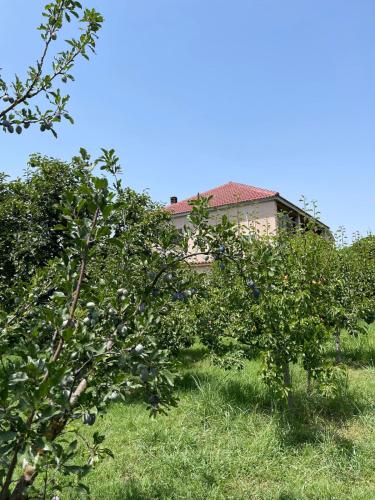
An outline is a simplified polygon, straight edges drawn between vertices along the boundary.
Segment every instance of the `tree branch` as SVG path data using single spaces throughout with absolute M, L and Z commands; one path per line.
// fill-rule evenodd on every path
M 45 60 L 52 38 L 54 32 L 56 28 L 57 23 L 65 8 L 66 0 L 62 0 L 58 13 L 55 16 L 55 22 L 51 26 L 48 32 L 48 37 L 45 42 L 44 49 L 42 53 L 41 57 L 37 62 L 37 66 L 38 70 L 34 78 L 25 92 L 24 95 L 17 99 L 12 103 L 4 110 L 0 112 L 0 119 L 20 104 L 24 102 L 29 98 L 33 97 L 31 93 L 33 89 L 39 80 L 42 73 Z M 38 94 L 41 89 L 37 92 Z

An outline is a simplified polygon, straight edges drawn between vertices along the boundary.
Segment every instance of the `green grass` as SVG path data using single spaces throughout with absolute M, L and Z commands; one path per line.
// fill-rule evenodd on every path
M 202 348 L 196 348 L 186 351 L 183 356 L 184 372 L 178 391 L 180 399 L 179 406 L 166 417 L 150 419 L 142 404 L 137 402 L 127 405 L 115 404 L 95 428 L 106 434 L 105 444 L 115 452 L 115 459 L 105 459 L 86 479 L 94 499 L 336 499 L 375 499 L 375 327 L 369 337 L 356 340 L 344 337 L 343 345 L 349 366 L 349 389 L 339 397 L 328 399 L 316 396 L 306 397 L 304 375 L 298 368 L 293 371 L 295 390 L 295 408 L 292 415 L 273 408 L 272 399 L 259 378 L 259 361 L 248 362 L 243 372 L 225 372 L 211 365 Z

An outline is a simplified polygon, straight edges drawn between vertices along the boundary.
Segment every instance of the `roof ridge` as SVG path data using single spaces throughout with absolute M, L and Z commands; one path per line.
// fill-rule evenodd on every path
M 228 182 L 207 190 L 203 192 L 199 192 L 195 195 L 190 196 L 182 200 L 180 200 L 176 203 L 181 203 L 185 201 L 189 201 L 193 199 L 198 196 L 203 196 L 208 193 L 214 191 L 215 191 L 229 185 L 233 185 L 242 186 L 246 188 L 249 188 L 254 189 L 258 191 L 263 191 L 272 192 L 277 194 L 280 192 L 273 190 L 272 190 L 265 188 L 257 187 L 249 184 L 241 183 L 233 181 L 228 181 Z
M 265 188 L 259 187 L 252 185 L 243 183 L 235 182 L 230 181 L 229 183 L 238 185 L 242 186 L 247 187 L 258 190 L 265 191 L 278 192 L 272 189 Z
M 232 183 L 233 184 L 237 184 L 230 181 L 215 187 L 207 190 L 203 192 L 198 192 L 197 195 L 194 195 L 185 199 L 180 201 L 185 201 L 189 200 L 195 196 L 196 196 L 199 194 L 200 196 L 204 195 L 209 192 L 217 189 L 222 188 L 227 185 Z

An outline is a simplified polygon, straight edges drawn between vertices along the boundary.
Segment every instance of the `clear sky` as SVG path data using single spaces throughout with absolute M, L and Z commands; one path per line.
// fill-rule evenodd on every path
M 323 220 L 333 228 L 343 225 L 350 231 L 375 231 L 375 1 L 368 0 L 85 0 L 85 4 L 97 7 L 107 18 L 98 43 L 97 56 L 87 63 L 81 60 L 75 71 L 76 82 L 66 87 L 71 96 L 70 108 L 76 121 L 74 126 L 66 124 L 58 128 L 59 138 L 34 130 L 20 136 L 0 135 L 0 169 L 14 176 L 23 172 L 29 153 L 38 152 L 68 160 L 82 145 L 96 155 L 101 147 L 115 147 L 122 161 L 125 181 L 137 190 L 148 189 L 155 200 L 167 202 L 170 196 L 187 197 L 231 180 L 276 190 L 296 204 L 302 195 L 318 201 Z M 36 28 L 44 2 L 37 0 L 2 0 L 1 4 L 0 61 L 4 76 L 22 71 L 39 53 L 41 43 Z

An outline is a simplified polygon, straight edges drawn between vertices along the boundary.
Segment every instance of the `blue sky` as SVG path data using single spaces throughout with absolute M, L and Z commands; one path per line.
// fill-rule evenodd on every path
M 70 108 L 77 123 L 59 127 L 59 139 L 32 129 L 21 136 L 0 135 L 0 169 L 14 176 L 21 174 L 30 153 L 38 152 L 68 160 L 82 145 L 96 155 L 101 147 L 115 147 L 122 161 L 125 181 L 137 190 L 148 189 L 155 200 L 167 202 L 170 195 L 177 195 L 180 199 L 231 180 L 276 190 L 296 204 L 302 195 L 318 201 L 323 220 L 333 228 L 344 225 L 349 232 L 375 230 L 375 2 L 371 0 L 140 0 L 87 0 L 86 4 L 97 7 L 107 18 L 98 43 L 97 56 L 88 63 L 81 61 L 75 69 L 76 82 L 66 87 L 71 96 Z M 2 3 L 1 60 L 4 75 L 21 74 L 26 66 L 37 57 L 41 44 L 34 27 L 38 24 L 43 1 L 13 0 Z

